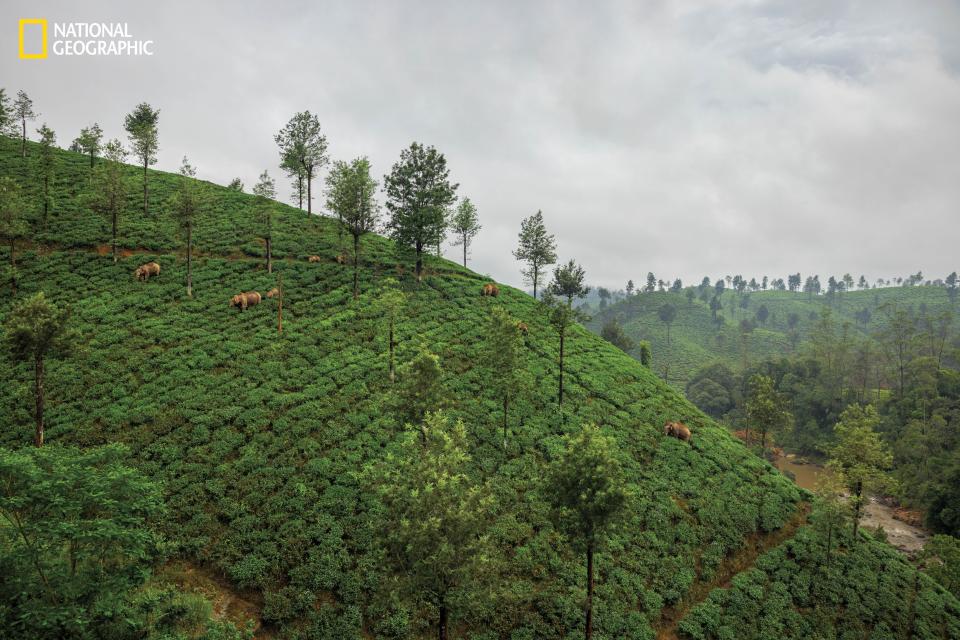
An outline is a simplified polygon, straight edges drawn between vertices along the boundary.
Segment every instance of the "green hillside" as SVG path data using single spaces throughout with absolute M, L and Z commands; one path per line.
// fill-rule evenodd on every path
M 227 305 L 231 295 L 248 290 L 266 291 L 276 284 L 261 260 L 263 249 L 251 196 L 204 183 L 208 211 L 198 224 L 193 298 L 186 298 L 184 250 L 166 205 L 182 177 L 150 171 L 153 211 L 147 218 L 138 209 L 137 168 L 129 167 L 132 188 L 120 235 L 125 255 L 116 265 L 102 249 L 109 242 L 108 223 L 83 207 L 89 172 L 86 157 L 59 151 L 55 195 L 46 231 L 33 211 L 30 238 L 18 248 L 19 299 L 38 291 L 72 308 L 71 324 L 83 337 L 79 352 L 47 363 L 47 436 L 50 443 L 89 446 L 118 441 L 130 447 L 130 464 L 162 483 L 167 512 L 160 526 L 170 543 L 170 560 L 210 573 L 255 603 L 264 635 L 287 638 L 434 637 L 435 612 L 381 593 L 387 578 L 376 537 L 392 524 L 362 478 L 363 470 L 395 453 L 404 429 L 397 410 L 397 387 L 387 376 L 387 337 L 383 318 L 375 303 L 386 276 L 396 276 L 409 297 L 398 328 L 398 362 L 404 363 L 424 345 L 440 356 L 446 412 L 466 424 L 471 457 L 468 475 L 493 487 L 496 508 L 487 533 L 495 545 L 492 586 L 452 610 L 451 635 L 478 639 L 571 638 L 583 635 L 584 559 L 554 530 L 543 486 L 544 465 L 557 456 L 563 435 L 592 420 L 614 439 L 627 476 L 628 515 L 597 559 L 596 632 L 598 638 L 709 637 L 778 637 L 745 629 L 711 631 L 701 622 L 682 624 L 686 612 L 753 560 L 806 527 L 809 497 L 686 401 L 678 391 L 608 343 L 578 326 L 567 340 L 566 394 L 562 412 L 556 405 L 558 342 L 542 304 L 505 285 L 496 300 L 479 296 L 484 278 L 443 259 L 429 259 L 427 276 L 419 287 L 402 266 L 409 263 L 386 238 L 365 238 L 360 300 L 352 301 L 352 270 L 335 262 L 341 246 L 336 221 L 277 204 L 274 251 L 284 287 L 284 333 L 277 334 L 275 301 L 269 300 L 241 314 Z M 846 545 L 828 590 L 798 597 L 790 612 L 821 630 L 820 614 L 836 619 L 836 637 L 867 637 L 862 628 L 879 629 L 902 596 L 897 582 L 859 583 L 868 559 L 878 555 L 912 581 L 928 606 L 915 608 L 910 619 L 875 637 L 956 637 L 960 616 L 959 601 L 867 535 Z M 507 449 L 502 448 L 500 401 L 489 391 L 496 372 L 483 364 L 487 325 L 494 305 L 529 325 L 523 361 L 532 383 L 513 403 Z M 6 349 L 0 356 L 0 444 L 13 449 L 32 446 L 32 366 L 12 361 Z M 12 176 L 23 185 L 28 202 L 37 203 L 36 188 L 15 141 L 0 137 L 0 176 Z M 809 585 L 818 560 L 788 552 L 779 570 Z M 850 593 L 872 598 L 876 605 L 848 624 L 840 614 L 851 606 Z M 663 435 L 665 420 L 684 420 L 693 430 L 692 445 Z M 162 265 L 161 275 L 144 283 L 132 278 L 134 267 L 150 259 Z M 730 597 L 712 607 L 737 617 L 737 578 Z M 692 332 L 688 366 L 700 358 Z M 0 304 L 0 322 L 7 321 L 10 300 Z
M 790 354 L 802 348 L 823 312 L 829 310 L 837 324 L 848 323 L 852 334 L 866 336 L 883 326 L 887 319 L 881 307 L 889 302 L 918 312 L 923 310 L 932 315 L 951 306 L 946 289 L 934 286 L 899 286 L 844 292 L 831 299 L 824 295 L 812 296 L 805 293 L 769 290 L 747 293 L 742 296 L 728 290 L 722 296 L 723 309 L 718 313 L 721 323 L 715 322 L 708 303 L 696 297 L 690 302 L 684 292 L 657 292 L 635 294 L 595 312 L 588 326 L 598 334 L 606 321 L 615 320 L 622 325 L 624 332 L 638 344 L 642 339 L 650 342 L 654 356 L 654 370 L 662 376 L 668 371 L 670 383 L 682 388 L 698 369 L 713 362 L 723 362 L 735 371 L 743 369 L 745 360 L 749 364 Z M 670 328 L 670 341 L 668 346 L 666 325 L 659 318 L 659 310 L 665 303 L 676 307 L 676 317 Z M 745 342 L 740 324 L 746 318 L 754 325 Z M 757 310 L 765 306 L 769 315 L 762 324 L 757 318 Z M 790 328 L 790 315 L 796 315 L 796 326 Z M 639 348 L 630 352 L 639 359 Z M 744 297 L 747 301 L 746 309 L 740 306 Z

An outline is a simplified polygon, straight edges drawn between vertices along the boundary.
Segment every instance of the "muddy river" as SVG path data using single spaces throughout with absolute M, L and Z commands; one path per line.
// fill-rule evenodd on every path
M 893 508 L 878 502 L 872 497 L 870 503 L 866 506 L 861 526 L 870 529 L 883 528 L 891 545 L 909 554 L 915 553 L 921 549 L 928 539 L 929 535 L 924 529 L 910 525 L 893 517 Z M 777 458 L 775 465 L 782 472 L 791 472 L 798 486 L 811 491 L 815 490 L 818 479 L 829 471 L 820 465 L 801 461 L 791 454 Z

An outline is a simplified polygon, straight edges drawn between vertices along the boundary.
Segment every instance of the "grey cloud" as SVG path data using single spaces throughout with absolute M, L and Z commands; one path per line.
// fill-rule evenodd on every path
M 93 119 L 102 122 L 109 136 L 121 136 L 123 114 L 142 99 L 162 108 L 160 168 L 174 169 L 186 153 L 205 177 L 223 183 L 239 174 L 249 185 L 264 167 L 279 175 L 272 135 L 295 110 L 309 109 L 321 115 L 335 157 L 369 156 L 379 174 L 387 172 L 401 149 L 414 139 L 435 145 L 447 155 L 454 177 L 479 207 L 485 228 L 475 245 L 473 267 L 510 283 L 520 283 L 511 254 L 521 218 L 541 208 L 559 241 L 561 257 L 582 261 L 592 282 L 614 287 L 651 272 L 698 281 L 704 275 L 864 272 L 872 278 L 923 270 L 940 276 L 955 268 L 960 194 L 960 64 L 960 8 L 948 0 L 914 3 L 889 1 L 703 2 L 330 2 L 135 5 L 128 2 L 6 2 L 0 10 L 0 27 L 13 34 L 17 17 L 128 21 L 133 32 L 158 41 L 151 59 L 52 59 L 38 63 L 17 60 L 13 51 L 0 53 L 0 86 L 27 89 L 64 144 Z

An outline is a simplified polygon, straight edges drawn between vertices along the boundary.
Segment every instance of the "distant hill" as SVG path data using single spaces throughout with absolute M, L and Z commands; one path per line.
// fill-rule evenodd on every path
M 479 296 L 485 278 L 446 260 L 429 258 L 423 285 L 415 284 L 393 242 L 375 235 L 364 240 L 360 300 L 352 301 L 352 269 L 334 260 L 341 249 L 337 221 L 276 204 L 275 253 L 285 289 L 283 334 L 278 334 L 272 299 L 241 314 L 227 305 L 231 295 L 244 290 L 265 291 L 278 283 L 264 268 L 262 243 L 251 196 L 203 182 L 207 210 L 198 226 L 193 298 L 186 298 L 184 249 L 166 204 L 183 177 L 150 170 L 153 212 L 145 217 L 139 208 L 138 167 L 128 167 L 131 186 L 128 210 L 121 221 L 122 259 L 116 265 L 106 253 L 107 224 L 82 205 L 90 174 L 86 157 L 59 151 L 55 195 L 46 230 L 33 212 L 30 239 L 20 247 L 18 298 L 39 291 L 72 308 L 72 324 L 83 336 L 83 349 L 72 358 L 48 362 L 48 441 L 89 446 L 118 440 L 131 448 L 131 463 L 163 484 L 167 515 L 161 526 L 176 557 L 230 585 L 256 606 L 265 631 L 282 638 L 417 638 L 431 636 L 432 611 L 409 610 L 376 595 L 386 576 L 374 542 L 382 514 L 376 498 L 365 490 L 358 475 L 367 465 L 385 460 L 404 428 L 396 410 L 397 391 L 387 376 L 385 328 L 374 301 L 387 275 L 398 277 L 409 298 L 397 331 L 401 364 L 423 344 L 440 356 L 447 412 L 467 424 L 472 460 L 468 474 L 491 482 L 498 504 L 488 532 L 496 547 L 497 588 L 451 621 L 458 638 L 570 638 L 582 632 L 583 560 L 554 530 L 542 486 L 545 464 L 556 455 L 562 435 L 591 420 L 617 440 L 631 497 L 628 516 L 597 561 L 597 638 L 760 637 L 749 627 L 711 630 L 701 617 L 682 627 L 683 617 L 712 591 L 751 566 L 758 555 L 778 549 L 807 527 L 810 498 L 643 366 L 584 329 L 577 327 L 568 339 L 567 395 L 562 412 L 556 407 L 558 341 L 541 304 L 505 285 L 496 300 Z M 882 544 L 865 537 L 837 559 L 828 596 L 750 589 L 750 597 L 779 602 L 776 615 L 801 618 L 807 631 L 858 629 L 835 619 L 849 604 L 840 594 L 866 592 L 877 603 L 874 622 L 892 630 L 885 637 L 911 638 L 915 626 L 930 630 L 925 637 L 948 638 L 960 620 L 960 603 Z M 499 401 L 489 390 L 497 372 L 484 365 L 485 333 L 493 305 L 529 325 L 524 357 L 532 388 L 515 400 L 507 451 L 501 447 Z M 0 443 L 8 447 L 31 446 L 30 368 L 0 353 Z M 19 157 L 19 143 L 0 137 L 0 172 L 21 182 L 28 202 L 38 202 L 29 162 Z M 691 330 L 685 360 L 692 369 L 712 339 L 698 304 L 680 311 L 675 333 L 689 314 Z M 911 613 L 897 583 L 859 584 L 860 578 L 878 568 L 873 556 L 906 577 L 926 606 Z M 818 561 L 807 553 L 783 570 L 807 585 Z M 692 445 L 663 435 L 665 420 L 684 420 L 694 432 Z M 149 259 L 161 264 L 161 275 L 143 284 L 132 277 L 133 268 Z M 723 614 L 737 618 L 742 612 L 727 602 Z M 0 304 L 0 323 L 9 315 L 10 300 Z
M 735 371 L 743 368 L 745 359 L 750 363 L 789 354 L 802 347 L 823 312 L 828 310 L 839 324 L 847 322 L 852 335 L 865 336 L 885 324 L 886 318 L 882 307 L 887 304 L 899 305 L 932 316 L 952 306 L 945 288 L 937 286 L 899 286 L 844 292 L 831 297 L 797 292 L 767 290 L 746 293 L 742 296 L 728 289 L 721 297 L 722 308 L 717 315 L 722 321 L 718 326 L 708 304 L 699 297 L 699 288 L 693 287 L 697 294 L 691 302 L 685 291 L 641 293 L 629 296 L 602 309 L 592 304 L 593 316 L 587 327 L 598 334 L 606 322 L 616 320 L 633 341 L 649 340 L 653 353 L 653 370 L 663 377 L 668 370 L 670 383 L 681 389 L 699 367 L 721 361 Z M 667 340 L 667 325 L 659 318 L 659 311 L 666 303 L 675 306 L 676 314 L 671 326 L 669 346 Z M 744 341 L 741 320 L 748 320 L 754 325 Z M 767 311 L 766 321 L 761 322 L 757 315 L 762 306 Z M 635 346 L 630 355 L 639 358 L 639 349 Z M 791 316 L 795 317 L 796 324 L 791 326 Z

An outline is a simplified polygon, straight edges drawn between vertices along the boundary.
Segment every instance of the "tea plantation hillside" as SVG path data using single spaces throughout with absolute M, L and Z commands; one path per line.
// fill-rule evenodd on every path
M 803 348 L 824 311 L 829 311 L 837 324 L 848 323 L 851 333 L 864 336 L 876 331 L 886 323 L 883 305 L 899 305 L 916 313 L 923 311 L 932 315 L 953 306 L 945 288 L 936 286 L 898 286 L 845 292 L 832 299 L 824 295 L 811 296 L 806 293 L 768 290 L 739 295 L 729 289 L 722 297 L 723 309 L 716 314 L 721 323 L 716 322 L 707 302 L 695 298 L 689 301 L 684 292 L 657 292 L 632 295 L 596 313 L 587 326 L 598 334 L 607 321 L 616 320 L 637 346 L 644 339 L 651 344 L 655 371 L 662 375 L 667 372 L 671 383 L 681 389 L 703 365 L 721 361 L 735 371 L 743 368 L 744 360 L 751 364 L 768 359 L 775 359 Z M 667 342 L 667 325 L 660 319 L 659 311 L 667 303 L 677 309 Z M 741 330 L 741 320 L 751 320 L 752 326 L 746 337 Z M 768 314 L 764 323 L 757 320 L 757 312 L 762 305 Z M 639 359 L 639 348 L 635 346 L 630 353 Z M 747 301 L 746 309 L 740 306 L 743 300 Z
M 388 276 L 398 277 L 407 297 L 396 331 L 400 365 L 426 347 L 440 357 L 445 413 L 466 424 L 471 458 L 466 473 L 493 488 L 495 505 L 488 532 L 494 549 L 489 590 L 452 611 L 451 635 L 472 638 L 571 638 L 583 635 L 584 560 L 553 527 L 543 480 L 545 464 L 557 456 L 563 435 L 592 420 L 616 440 L 630 492 L 626 517 L 596 561 L 595 631 L 601 638 L 734 637 L 707 633 L 698 608 L 696 627 L 677 625 L 698 598 L 742 568 L 733 562 L 767 550 L 805 524 L 810 497 L 684 400 L 681 394 L 617 349 L 578 326 L 567 340 L 566 397 L 561 411 L 556 402 L 558 342 L 542 304 L 505 285 L 497 298 L 480 297 L 483 278 L 442 259 L 429 260 L 427 275 L 419 286 L 400 265 L 409 264 L 384 237 L 365 238 L 359 300 L 352 300 L 352 269 L 334 260 L 340 246 L 336 222 L 277 204 L 275 269 L 284 278 L 283 333 L 277 333 L 276 301 L 271 298 L 241 314 L 227 304 L 233 293 L 275 287 L 277 277 L 266 273 L 251 197 L 205 183 L 208 213 L 198 224 L 193 298 L 185 296 L 185 260 L 166 201 L 182 177 L 151 171 L 152 213 L 143 217 L 134 187 L 121 229 L 123 256 L 116 265 L 102 249 L 108 241 L 106 222 L 85 210 L 86 158 L 61 151 L 56 195 L 45 231 L 36 217 L 18 258 L 19 299 L 39 291 L 72 309 L 71 324 L 83 337 L 76 354 L 47 362 L 47 435 L 49 442 L 89 446 L 116 441 L 129 446 L 131 464 L 162 483 L 167 511 L 162 525 L 172 556 L 219 574 L 258 601 L 263 634 L 285 638 L 432 637 L 436 613 L 407 607 L 382 593 L 385 571 L 377 533 L 389 526 L 378 498 L 365 484 L 363 470 L 395 453 L 405 429 L 398 411 L 398 383 L 390 383 L 386 322 L 376 302 Z M 501 431 L 500 400 L 490 390 L 498 373 L 485 364 L 486 332 L 494 306 L 528 325 L 522 361 L 531 381 L 514 401 L 505 448 Z M 32 368 L 0 354 L 0 444 L 11 449 L 32 446 Z M 894 583 L 859 584 L 860 574 L 837 573 L 818 610 L 838 619 L 836 637 L 867 637 L 841 619 L 853 591 L 875 599 L 878 613 L 901 596 Z M 913 636 L 910 625 L 879 637 L 952 637 L 960 618 L 960 604 L 926 577 L 917 591 L 938 605 L 915 609 L 912 625 L 931 631 Z M 11 140 L 1 139 L 0 172 L 20 180 L 30 196 L 30 172 Z M 780 571 L 808 582 L 816 561 L 788 553 Z M 692 444 L 663 435 L 665 420 L 682 420 L 693 429 Z M 162 265 L 159 277 L 137 283 L 132 270 L 150 259 Z M 902 558 L 892 555 L 885 561 L 905 576 L 919 575 Z M 864 535 L 849 557 L 883 547 Z M 729 599 L 716 606 L 736 617 L 738 609 Z M 0 322 L 7 320 L 10 300 L 0 304 Z M 799 602 L 794 615 L 805 617 L 811 608 Z

